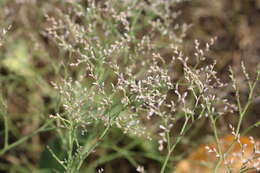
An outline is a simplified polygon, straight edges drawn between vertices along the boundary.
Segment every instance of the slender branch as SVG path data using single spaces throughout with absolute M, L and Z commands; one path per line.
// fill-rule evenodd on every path
M 21 144 L 29 139 L 35 135 L 42 132 L 53 130 L 53 128 L 47 128 L 49 129 L 45 128 L 50 124 L 51 124 L 52 121 L 50 121 L 46 123 L 38 129 L 34 131 L 34 132 L 27 136 L 26 136 L 11 144 L 6 147 L 3 148 L 0 152 L 0 156 L 4 154 L 8 151 Z

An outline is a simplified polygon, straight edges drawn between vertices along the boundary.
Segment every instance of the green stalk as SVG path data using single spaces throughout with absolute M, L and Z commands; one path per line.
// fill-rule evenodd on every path
M 34 131 L 34 132 L 29 135 L 24 137 L 13 143 L 9 145 L 8 145 L 1 150 L 0 152 L 0 156 L 4 154 L 8 151 L 21 144 L 29 139 L 35 135 L 42 132 L 53 130 L 55 128 L 46 128 L 48 125 L 52 123 L 52 121 L 50 121 L 46 123 L 38 129 Z
M 183 137 L 183 136 L 187 130 L 192 126 L 190 124 L 189 128 L 186 129 L 189 119 L 189 118 L 186 114 L 186 117 L 184 125 L 182 127 L 180 134 L 180 136 L 178 136 L 176 142 L 172 145 L 168 151 L 167 155 L 165 159 L 162 167 L 160 173 L 164 173 L 166 169 L 168 163 L 171 155 L 177 145 L 178 143 L 179 145 L 179 143 Z
M 9 130 L 8 120 L 6 116 L 6 112 L 3 113 L 4 121 L 4 128 L 5 126 L 4 132 L 5 136 L 4 141 L 4 148 L 7 148 L 9 144 L 8 145 L 9 133 L 8 134 Z
M 83 155 L 79 162 L 77 166 L 77 171 L 79 171 L 79 170 L 82 165 L 84 160 L 88 157 L 90 153 L 92 153 L 95 148 L 100 144 L 102 139 L 105 137 L 108 132 L 110 128 L 110 125 L 108 125 L 100 136 L 96 139 L 94 143 L 86 152 L 86 154 L 83 150 Z

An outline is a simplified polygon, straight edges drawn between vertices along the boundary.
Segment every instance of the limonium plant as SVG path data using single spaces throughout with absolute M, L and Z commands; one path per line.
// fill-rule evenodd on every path
M 175 152 L 178 145 L 184 142 L 188 134 L 202 119 L 208 122 L 216 144 L 216 148 L 207 147 L 208 152 L 214 152 L 217 160 L 212 168 L 212 172 L 217 173 L 224 162 L 226 171 L 232 172 L 227 157 L 235 143 L 239 142 L 242 131 L 242 124 L 256 96 L 256 92 L 260 74 L 260 70 L 256 69 L 254 78 L 249 75 L 243 62 L 241 62 L 241 69 L 248 88 L 248 96 L 245 102 L 241 102 L 238 79 L 230 66 L 230 80 L 223 82 L 218 74 L 216 58 L 210 56 L 211 49 L 218 38 L 212 38 L 206 43 L 195 40 L 191 49 L 186 50 L 184 46 L 187 42 L 186 37 L 192 25 L 185 23 L 180 23 L 179 16 L 182 12 L 174 9 L 179 0 L 157 0 L 137 1 L 117 0 L 97 1 L 88 0 L 84 3 L 77 1 L 60 2 L 63 8 L 54 7 L 44 10 L 44 18 L 46 25 L 41 33 L 54 44 L 64 57 L 60 57 L 61 61 L 56 70 L 58 75 L 51 83 L 59 103 L 57 110 L 48 116 L 48 122 L 32 134 L 11 145 L 8 144 L 8 127 L 6 111 L 1 112 L 4 118 L 5 131 L 4 148 L 0 150 L 0 155 L 23 142 L 35 134 L 46 131 L 53 131 L 61 141 L 64 157 L 60 157 L 51 146 L 47 147 L 52 156 L 59 164 L 66 173 L 77 173 L 81 171 L 85 163 L 106 138 L 114 128 L 122 130 L 122 135 L 134 136 L 150 142 L 155 142 L 159 155 L 163 158 L 160 164 L 160 173 L 174 171 Z M 218 126 L 219 121 L 226 115 L 237 115 L 237 123 L 230 124 L 230 133 L 235 138 L 226 151 L 221 148 L 221 131 Z M 245 160 L 240 172 L 259 169 L 259 149 L 252 137 L 255 149 L 250 159 Z M 146 167 L 138 163 L 135 170 L 142 173 L 146 172 Z M 226 91 L 233 88 L 235 94 L 232 100 Z M 259 126 L 258 121 L 249 128 Z M 102 167 L 97 172 L 107 172 Z M 1 110 L 6 110 L 4 102 Z M 249 165 L 248 161 L 254 163 Z
M 212 172 L 217 172 L 224 157 L 230 151 L 221 151 L 217 121 L 223 114 L 238 112 L 239 116 L 238 124 L 234 127 L 233 134 L 238 140 L 240 132 L 241 123 L 245 117 L 248 108 L 252 100 L 256 84 L 259 78 L 259 70 L 255 81 L 251 81 L 242 62 L 242 70 L 248 82 L 249 90 L 248 103 L 244 106 L 240 105 L 239 92 L 233 72 L 230 70 L 230 75 L 236 95 L 237 102 L 231 104 L 221 92 L 231 83 L 222 83 L 215 70 L 216 62 L 208 57 L 208 53 L 217 38 L 213 38 L 203 45 L 196 39 L 194 43 L 194 52 L 192 56 L 187 56 L 183 51 L 181 45 L 184 41 L 186 33 L 191 25 L 175 23 L 174 19 L 178 18 L 179 11 L 172 13 L 171 8 L 177 1 L 155 1 L 149 3 L 138 1 L 108 1 L 101 3 L 96 3 L 92 1 L 88 1 L 86 10 L 78 3 L 68 3 L 70 14 L 57 9 L 56 18 L 46 13 L 46 20 L 50 25 L 45 31 L 46 35 L 54 41 L 61 50 L 69 54 L 69 59 L 64 59 L 63 68 L 60 81 L 54 81 L 53 86 L 59 93 L 62 105 L 64 111 L 49 116 L 55 120 L 64 145 L 64 150 L 68 152 L 65 160 L 60 160 L 50 148 L 53 156 L 64 168 L 69 173 L 79 172 L 84 161 L 95 149 L 112 127 L 121 128 L 125 134 L 144 136 L 149 140 L 158 140 L 158 148 L 165 156 L 160 172 L 166 172 L 176 146 L 180 143 L 186 134 L 199 119 L 204 118 L 209 119 L 217 145 L 216 152 L 219 158 Z M 79 135 L 90 135 L 87 129 L 98 128 L 98 132 L 92 135 L 92 142 L 83 144 L 79 140 Z M 70 71 L 76 68 L 80 71 L 76 76 L 71 76 Z M 144 126 L 149 121 L 154 122 L 153 127 Z M 145 172 L 144 167 L 138 166 L 136 171 Z M 172 127 L 181 123 L 181 127 L 177 131 Z M 174 71 L 177 64 L 182 72 Z M 170 56 L 165 58 L 164 51 L 169 52 Z M 79 18 L 83 22 L 77 23 L 74 18 Z M 208 64 L 206 60 L 212 61 Z

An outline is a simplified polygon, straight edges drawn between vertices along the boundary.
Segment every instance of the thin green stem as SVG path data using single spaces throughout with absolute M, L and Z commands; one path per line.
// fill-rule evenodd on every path
M 8 145 L 9 133 L 8 134 L 9 130 L 9 127 L 7 115 L 7 106 L 4 100 L 3 99 L 2 95 L 0 95 L 0 115 L 3 116 L 4 122 L 4 147 L 5 149 Z
M 218 169 L 219 168 L 222 161 L 222 153 L 220 143 L 217 129 L 216 122 L 216 121 L 213 116 L 213 113 L 211 112 L 210 105 L 207 105 L 207 110 L 208 110 L 211 123 L 211 124 L 213 128 L 214 136 L 216 143 L 217 143 L 218 153 L 220 156 L 220 157 L 214 169 L 214 173 L 216 173 Z
M 4 141 L 4 148 L 7 148 L 9 144 L 8 143 L 9 135 L 8 131 L 9 133 L 9 129 L 8 120 L 6 114 L 6 112 L 3 113 L 4 121 L 4 127 L 5 125 L 4 134 L 5 134 Z
M 250 105 L 251 105 L 254 91 L 257 81 L 257 80 L 256 80 L 252 86 L 250 88 L 250 92 L 248 96 L 248 101 L 243 110 L 241 109 L 239 112 L 240 114 L 238 123 L 236 131 L 236 136 L 238 136 L 239 132 L 241 127 L 242 121 L 243 120 L 246 113 Z M 236 99 L 238 99 L 238 103 L 240 103 L 239 98 Z M 257 79 L 258 79 L 259 73 L 257 76 Z
M 90 153 L 92 153 L 95 148 L 99 145 L 102 140 L 106 135 L 108 132 L 110 128 L 110 124 L 108 125 L 107 126 L 101 135 L 97 138 L 92 146 L 88 149 L 87 150 L 88 151 L 83 151 L 83 155 L 79 162 L 77 166 L 77 170 L 79 170 L 83 163 L 84 160 L 86 160 L 84 159 L 88 157 Z M 85 150 L 87 149 L 83 149 Z
M 73 170 L 70 170 L 73 169 L 73 163 L 74 159 L 73 156 L 73 152 L 74 136 L 74 132 L 75 126 L 74 128 L 73 122 L 70 128 L 69 128 L 68 143 L 68 166 L 67 166 L 69 169 L 68 173 L 69 172 L 73 172 Z
M 58 157 L 48 145 L 47 147 L 48 151 L 49 151 L 54 159 L 66 170 L 67 170 L 67 168 L 63 161 L 61 161 Z
M 167 154 L 166 158 L 165 159 L 162 167 L 160 173 L 164 173 L 166 169 L 168 163 L 171 155 L 177 145 L 181 140 L 183 137 L 184 136 L 178 136 L 176 141 L 173 145 L 170 150 Z
M 162 167 L 160 173 L 164 173 L 169 160 L 171 155 L 171 151 L 168 151 L 167 155 L 165 159 Z
M 163 163 L 163 165 L 161 169 L 160 173 L 164 173 L 166 169 L 168 163 L 172 153 L 177 145 L 181 140 L 183 137 L 183 136 L 185 133 L 189 128 L 186 128 L 188 123 L 189 119 L 188 115 L 185 112 L 185 118 L 186 118 L 181 130 L 180 134 L 177 138 L 176 142 L 172 145 L 168 151 L 168 152 L 165 159 Z
M 240 92 L 236 91 L 236 98 L 239 111 L 239 120 L 237 126 L 236 133 L 235 131 L 235 136 L 236 138 L 239 134 L 242 123 L 242 122 L 247 111 L 252 102 L 253 95 L 255 87 L 259 77 L 260 73 L 257 73 L 257 76 L 255 81 L 252 86 L 250 82 L 249 84 L 250 92 L 248 96 L 248 101 L 243 109 L 240 102 L 240 98 L 239 93 Z M 222 159 L 222 155 L 221 153 L 221 157 L 218 161 L 217 164 L 214 169 L 214 173 L 218 172 L 217 171 L 220 166 Z M 227 155 L 231 150 L 235 142 L 235 139 L 230 145 L 226 151 L 223 154 Z M 257 123 L 253 125 L 257 125 Z M 215 134 L 215 129 L 214 132 Z M 218 141 L 217 143 L 219 143 Z
M 236 138 L 239 134 L 242 122 L 247 111 L 252 102 L 252 100 L 254 89 L 258 80 L 259 74 L 258 72 L 255 82 L 254 82 L 252 86 L 250 82 L 249 84 L 250 92 L 248 96 L 248 101 L 242 111 L 242 108 L 240 104 L 240 100 L 238 96 L 240 95 L 237 95 L 237 103 L 239 106 L 239 110 L 240 116 L 239 114 L 239 119 L 237 127 L 235 134 L 235 136 Z M 231 150 L 235 142 L 235 139 L 230 145 L 227 150 L 226 150 L 224 154 L 227 155 Z M 248 128 L 247 130 L 249 130 L 253 128 L 253 127 L 257 127 L 257 126 L 259 122 L 256 123 Z
M 43 132 L 53 130 L 53 128 L 47 128 L 49 129 L 45 128 L 50 125 L 52 121 L 50 121 L 46 123 L 38 129 L 34 131 L 34 132 L 29 135 L 24 137 L 13 143 L 8 145 L 8 146 L 3 148 L 0 152 L 0 156 L 4 154 L 8 151 L 21 144 L 29 139 L 33 136 L 41 132 Z

